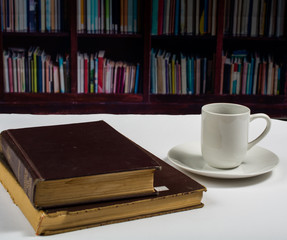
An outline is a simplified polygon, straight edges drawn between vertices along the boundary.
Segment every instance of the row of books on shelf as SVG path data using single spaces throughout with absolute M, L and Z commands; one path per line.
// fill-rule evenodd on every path
M 105 33 L 114 34 L 123 33 L 134 34 L 139 32 L 139 12 L 140 8 L 138 0 L 77 0 L 77 29 L 80 33 L 84 32 L 91 33 Z
M 214 62 L 215 62 L 212 58 L 196 56 L 192 55 L 185 55 L 181 53 L 178 54 L 169 52 L 161 49 L 151 49 L 151 64 L 150 68 L 151 74 L 151 94 L 204 94 L 208 92 L 212 91 L 213 85 Z
M 217 11 L 217 0 L 153 0 L 152 3 L 152 20 L 151 35 L 198 35 L 209 34 L 215 37 L 216 33 Z
M 66 9 L 64 5 L 65 0 L 1 0 L 1 16 L 2 30 L 9 32 L 37 32 L 35 31 L 44 32 L 59 32 L 66 28 L 67 16 Z
M 280 37 L 284 35 L 286 8 L 286 0 L 227 0 L 225 2 L 225 34 L 235 36 L 248 36 L 255 37 L 259 36 L 270 37 Z
M 78 67 L 77 78 L 77 89 L 78 93 L 132 93 L 137 94 L 139 91 L 140 68 L 140 64 L 133 64 L 122 61 L 114 61 L 109 59 L 105 57 L 105 50 L 100 51 L 95 53 L 90 54 L 86 53 L 78 53 L 77 60 Z
M 284 94 L 285 90 L 286 77 L 286 64 L 282 64 L 275 61 L 273 56 L 269 55 L 263 56 L 258 53 L 249 53 L 246 51 L 238 50 L 240 51 L 235 51 L 231 54 L 224 54 L 222 57 L 221 87 L 221 93 L 226 94 L 245 94 L 249 95 L 253 94 L 268 95 L 275 95 Z
M 70 86 L 69 55 L 64 56 L 58 54 L 55 61 L 53 61 L 50 55 L 46 54 L 44 50 L 42 50 L 38 47 L 31 47 L 27 52 L 25 49 L 13 48 L 3 51 L 4 92 L 9 93 L 22 93 L 26 92 L 39 93 L 62 93 L 69 92 Z

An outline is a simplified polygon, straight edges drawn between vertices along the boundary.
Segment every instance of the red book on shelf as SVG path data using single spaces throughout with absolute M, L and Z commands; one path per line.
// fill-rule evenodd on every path
M 103 93 L 103 77 L 104 61 L 104 57 L 105 51 L 99 51 L 98 56 L 98 93 Z
M 12 59 L 10 56 L 8 59 L 8 70 L 9 78 L 10 92 L 14 92 L 13 82 L 13 78 L 12 65 Z

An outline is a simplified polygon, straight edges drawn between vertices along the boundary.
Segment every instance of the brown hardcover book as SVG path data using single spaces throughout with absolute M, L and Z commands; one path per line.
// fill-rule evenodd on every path
M 156 162 L 155 157 L 121 134 L 109 125 L 103 121 L 60 125 L 6 130 L 1 133 L 2 139 L 2 146 L 3 152 L 17 179 L 24 190 L 35 207 L 42 208 L 107 200 L 153 194 L 155 192 L 153 183 L 155 170 L 160 168 L 159 164 Z
M 1 153 L 0 154 L 0 180 L 2 184 L 9 193 L 14 202 L 21 210 L 34 229 L 37 235 L 48 235 L 70 231 L 92 227 L 119 222 L 127 221 L 175 212 L 203 207 L 202 201 L 203 191 L 206 191 L 205 187 L 195 181 L 172 167 L 163 161 L 158 160 L 163 170 L 155 172 L 155 184 L 158 194 L 142 197 L 117 200 L 72 206 L 68 206 L 59 208 L 52 208 L 44 210 L 39 210 L 34 207 L 13 174 Z

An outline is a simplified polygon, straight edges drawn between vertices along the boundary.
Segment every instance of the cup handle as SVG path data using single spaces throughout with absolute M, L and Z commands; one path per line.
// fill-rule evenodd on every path
M 271 126 L 271 121 L 268 115 L 261 113 L 257 114 L 252 114 L 250 117 L 250 122 L 256 119 L 261 118 L 265 119 L 266 123 L 266 126 L 262 133 L 255 139 L 252 141 L 248 143 L 248 149 L 247 147 L 248 151 L 250 149 L 261 140 L 265 137 L 270 130 Z

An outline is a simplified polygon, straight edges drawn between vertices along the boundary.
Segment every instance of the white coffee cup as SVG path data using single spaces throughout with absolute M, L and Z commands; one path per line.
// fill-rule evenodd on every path
M 225 169 L 234 168 L 240 165 L 245 159 L 247 151 L 264 138 L 269 131 L 271 126 L 271 120 L 267 115 L 262 113 L 250 115 L 250 109 L 243 105 L 227 103 L 211 103 L 203 106 L 201 116 L 201 147 L 203 159 L 212 167 Z M 257 138 L 250 142 L 248 142 L 248 137 L 249 123 L 258 118 L 263 118 L 267 123 L 265 128 L 261 134 Z

